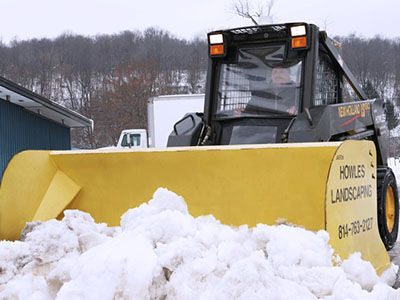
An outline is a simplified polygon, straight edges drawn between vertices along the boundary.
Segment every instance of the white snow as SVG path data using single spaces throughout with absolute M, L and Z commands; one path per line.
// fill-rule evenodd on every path
M 397 159 L 393 157 L 390 157 L 388 160 L 388 164 L 391 168 L 393 172 L 396 177 L 396 180 L 399 185 L 400 181 L 400 159 Z
M 109 227 L 105 224 L 96 224 L 88 214 L 78 211 L 66 211 L 62 221 L 54 220 L 43 223 L 29 223 L 22 235 L 22 241 L 10 242 L 0 242 L 0 299 L 27 299 L 32 300 L 63 299 L 111 299 L 272 299 L 276 300 L 299 299 L 372 299 L 387 300 L 400 299 L 400 291 L 390 287 L 394 282 L 398 267 L 394 265 L 379 277 L 370 263 L 362 260 L 358 253 L 334 266 L 333 250 L 329 245 L 329 236 L 326 231 L 313 232 L 297 227 L 285 225 L 268 226 L 261 224 L 253 228 L 225 226 L 212 216 L 191 217 L 183 199 L 170 191 L 160 188 L 155 193 L 152 200 L 126 212 L 122 217 L 120 227 Z

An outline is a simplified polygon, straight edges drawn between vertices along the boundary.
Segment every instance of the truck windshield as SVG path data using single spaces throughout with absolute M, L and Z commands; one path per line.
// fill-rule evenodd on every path
M 216 117 L 235 117 L 261 115 L 296 115 L 299 109 L 299 103 L 302 78 L 302 62 L 301 58 L 293 59 L 285 59 L 285 45 L 277 45 L 273 46 L 252 48 L 244 48 L 238 49 L 238 58 L 236 63 L 220 63 L 220 76 L 218 88 L 218 94 Z
M 140 146 L 141 136 L 140 134 L 125 134 L 123 137 L 123 139 L 121 145 L 123 147 L 138 147 Z M 130 141 L 128 141 L 128 135 L 130 135 Z

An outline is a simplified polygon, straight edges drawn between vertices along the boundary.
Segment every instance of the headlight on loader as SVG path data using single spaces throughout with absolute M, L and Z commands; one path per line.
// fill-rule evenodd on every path
M 292 37 L 301 36 L 305 36 L 306 34 L 306 29 L 305 25 L 301 25 L 297 26 L 294 26 L 290 28 L 291 34 Z
M 213 33 L 208 35 L 209 45 L 209 55 L 211 56 L 215 56 L 219 57 L 227 55 L 225 54 L 226 50 L 224 37 L 222 33 Z
M 308 48 L 307 47 L 307 30 L 305 25 L 297 25 L 290 27 L 290 31 L 292 39 L 291 42 L 292 49 L 299 49 L 299 50 Z
M 210 45 L 218 44 L 222 44 L 224 43 L 223 34 L 213 34 L 209 35 L 209 41 Z

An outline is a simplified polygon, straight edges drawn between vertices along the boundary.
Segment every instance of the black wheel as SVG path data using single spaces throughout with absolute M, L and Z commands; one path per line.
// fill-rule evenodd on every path
M 397 239 L 399 223 L 399 203 L 396 179 L 391 169 L 386 167 L 377 169 L 377 195 L 378 217 L 378 225 L 380 236 L 387 250 L 390 250 L 394 245 Z

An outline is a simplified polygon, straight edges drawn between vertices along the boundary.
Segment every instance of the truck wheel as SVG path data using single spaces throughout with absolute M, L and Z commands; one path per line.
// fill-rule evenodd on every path
M 377 168 L 377 195 L 378 217 L 378 227 L 381 238 L 387 250 L 391 250 L 396 242 L 398 233 L 399 221 L 399 203 L 396 179 L 390 168 Z

